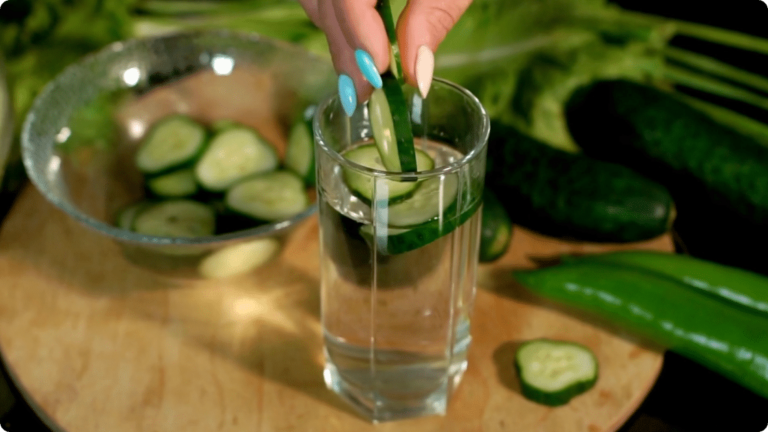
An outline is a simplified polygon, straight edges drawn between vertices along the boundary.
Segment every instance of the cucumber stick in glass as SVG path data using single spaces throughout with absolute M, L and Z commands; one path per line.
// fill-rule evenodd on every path
M 223 192 L 240 180 L 246 177 L 275 170 L 279 162 L 274 148 L 254 130 L 246 127 L 231 127 L 215 135 L 204 153 L 195 165 L 195 175 L 198 182 L 207 190 L 214 192 Z
M 569 402 L 572 398 L 585 392 L 593 387 L 598 378 L 598 362 L 593 352 L 584 346 L 571 342 L 543 339 L 538 339 L 523 343 L 516 352 L 515 359 L 515 366 L 520 381 L 522 394 L 530 400 L 549 406 L 561 406 Z
M 417 165 L 409 112 L 403 91 L 398 81 L 390 74 L 386 74 L 382 76 L 383 88 L 373 90 L 368 106 L 372 132 L 383 162 L 388 171 L 397 172 L 417 172 Z
M 206 147 L 207 133 L 204 127 L 190 118 L 182 115 L 173 115 L 165 118 L 155 124 L 140 145 L 135 156 L 136 165 L 142 173 L 149 176 L 161 174 L 192 163 L 202 154 Z
M 766 335 L 768 319 L 761 315 L 748 313 L 728 303 L 704 294 L 672 279 L 637 269 L 607 263 L 579 261 L 536 270 L 518 271 L 514 273 L 517 280 L 531 291 L 550 300 L 581 310 L 637 336 L 665 347 L 710 369 L 764 397 L 768 397 L 768 339 Z

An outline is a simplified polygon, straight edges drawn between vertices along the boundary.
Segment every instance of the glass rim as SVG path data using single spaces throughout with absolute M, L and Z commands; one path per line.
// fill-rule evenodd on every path
M 341 165 L 347 166 L 372 177 L 390 179 L 399 179 L 405 176 L 412 179 L 420 179 L 453 173 L 477 159 L 487 146 L 490 132 L 490 119 L 485 108 L 476 96 L 462 86 L 445 79 L 434 77 L 433 84 L 438 83 L 461 94 L 479 109 L 482 119 L 482 123 L 480 127 L 481 142 L 460 159 L 445 165 L 429 170 L 413 172 L 399 172 L 387 171 L 371 168 L 346 159 L 339 152 L 328 146 L 320 128 L 320 121 L 321 115 L 333 102 L 338 100 L 338 94 L 334 94 L 321 103 L 316 111 L 312 122 L 314 135 L 320 148 L 333 159 Z

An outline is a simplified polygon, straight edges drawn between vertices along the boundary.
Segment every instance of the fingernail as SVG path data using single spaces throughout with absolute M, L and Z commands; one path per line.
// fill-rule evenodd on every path
M 353 81 L 349 76 L 343 74 L 339 76 L 338 85 L 339 96 L 343 107 L 347 115 L 351 117 L 356 109 L 357 99 L 355 87 Z
M 430 88 L 433 76 L 434 66 L 434 53 L 425 45 L 423 45 L 418 48 L 415 72 L 418 88 L 422 98 L 426 98 Z
M 356 60 L 359 68 L 366 79 L 374 88 L 382 88 L 382 79 L 370 54 L 364 50 L 358 49 L 355 53 Z

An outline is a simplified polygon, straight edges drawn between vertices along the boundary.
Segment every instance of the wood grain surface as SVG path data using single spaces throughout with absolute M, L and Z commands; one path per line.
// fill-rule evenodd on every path
M 12 373 L 41 416 L 66 432 L 273 431 L 548 431 L 599 432 L 616 430 L 636 409 L 654 383 L 662 364 L 661 352 L 647 348 L 598 325 L 532 298 L 511 278 L 509 269 L 533 266 L 566 252 L 595 252 L 626 247 L 672 251 L 672 241 L 666 236 L 647 242 L 622 246 L 566 243 L 517 229 L 510 250 L 500 262 L 481 266 L 468 371 L 450 403 L 448 415 L 371 426 L 323 386 L 321 329 L 318 318 L 319 300 L 317 221 L 314 217 L 293 232 L 279 258 L 270 265 L 244 276 L 224 281 L 172 282 L 129 264 L 112 241 L 74 222 L 47 202 L 31 185 L 22 194 L 0 230 L 0 346 Z M 563 407 L 549 408 L 527 401 L 520 394 L 512 366 L 513 351 L 521 341 L 538 337 L 563 338 L 583 343 L 595 351 L 600 364 L 600 378 L 595 388 Z

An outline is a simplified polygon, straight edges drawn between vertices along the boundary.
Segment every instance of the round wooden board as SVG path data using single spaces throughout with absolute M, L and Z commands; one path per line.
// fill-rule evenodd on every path
M 524 289 L 509 276 L 509 269 L 534 266 L 534 261 L 566 252 L 593 252 L 621 248 L 672 249 L 669 237 L 632 245 L 571 244 L 541 237 L 518 228 L 509 252 L 497 264 L 481 266 L 468 370 L 449 406 L 449 414 L 374 426 L 354 413 L 323 385 L 322 372 L 322 343 L 319 319 L 317 223 L 314 217 L 293 234 L 280 258 L 268 267 L 231 281 L 171 283 L 125 262 L 116 244 L 81 226 L 50 205 L 30 185 L 19 198 L 0 231 L 0 346 L 14 378 L 39 412 L 54 428 L 69 432 L 270 431 L 503 431 L 614 432 L 635 411 L 654 383 L 662 364 L 662 353 L 645 348 L 600 327 L 526 298 Z M 563 338 L 583 343 L 595 351 L 602 369 L 596 387 L 564 407 L 550 408 L 532 403 L 521 397 L 512 366 L 513 351 L 520 341 L 538 337 Z

